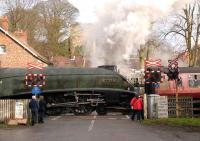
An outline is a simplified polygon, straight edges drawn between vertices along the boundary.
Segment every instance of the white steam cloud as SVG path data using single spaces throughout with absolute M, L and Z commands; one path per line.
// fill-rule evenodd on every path
M 128 59 L 132 54 L 137 54 L 137 50 L 139 49 L 140 45 L 145 43 L 145 42 L 151 34 L 152 24 L 153 23 L 160 18 L 166 16 L 170 13 L 181 8 L 186 4 L 187 0 L 108 0 L 102 0 L 100 3 L 99 0 L 71 0 L 70 2 L 80 9 L 80 15 L 83 9 L 84 5 L 85 4 L 86 8 L 84 9 L 91 9 L 93 16 L 95 22 L 90 24 L 84 28 L 86 35 L 86 54 L 90 56 L 91 60 L 92 66 L 96 66 L 100 65 L 109 64 L 121 65 L 124 59 Z M 87 4 L 80 3 L 83 2 L 87 2 Z

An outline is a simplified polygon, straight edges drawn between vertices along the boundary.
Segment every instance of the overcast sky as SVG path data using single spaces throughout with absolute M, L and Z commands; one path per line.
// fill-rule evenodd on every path
M 99 7 L 109 1 L 107 0 L 67 0 L 71 3 L 76 7 L 79 9 L 80 13 L 80 17 L 78 19 L 79 22 L 86 23 L 96 22 L 97 21 L 97 17 L 95 15 L 95 11 L 98 5 L 98 7 Z M 162 6 L 164 7 L 160 7 L 163 9 L 165 9 L 166 7 L 166 6 L 162 4 L 162 0 L 151 0 L 151 4 L 152 2 L 156 5 Z M 141 2 L 148 4 L 149 4 L 149 0 L 134 0 L 136 4 L 137 3 L 143 3 Z M 0 15 L 4 14 L 3 13 L 3 9 L 1 8 L 4 6 L 0 4 Z M 125 3 L 129 4 L 127 3 L 134 1 L 132 0 L 124 0 L 124 4 Z M 173 0 L 167 0 L 170 1 L 175 1 Z M 2 3 L 1 0 L 0 1 L 0 3 Z M 46 1 L 44 0 L 43 0 L 41 1 Z
M 2 11 L 4 10 L 2 10 L 3 6 L 4 5 L 0 5 L 0 15 L 4 14 L 3 13 Z
M 108 0 L 67 0 L 71 3 L 76 7 L 78 8 L 80 13 L 80 17 L 78 19 L 79 22 L 87 23 L 94 22 L 98 20 L 96 16 L 95 15 L 95 9 L 96 11 L 97 7 L 101 7 L 103 5 L 107 2 L 108 4 Z M 145 5 L 149 5 L 153 4 L 156 7 L 158 7 L 163 10 L 161 11 L 167 12 L 167 11 L 174 1 L 180 1 L 178 0 L 166 0 L 168 1 L 163 3 L 163 1 L 161 0 L 124 0 L 123 3 L 127 5 L 128 5 L 134 2 L 134 3 L 139 4 Z M 183 0 L 186 1 L 192 1 L 190 0 Z M 183 5 L 185 3 L 183 2 L 182 2 Z M 179 4 L 181 7 L 181 3 Z M 119 0 L 115 0 L 117 1 Z M 107 12 L 109 12 L 108 10 Z
M 78 19 L 79 22 L 86 23 L 96 22 L 97 20 L 95 13 L 96 8 L 98 8 L 95 6 L 99 6 L 105 3 L 108 0 L 70 0 L 68 1 L 74 5 L 74 6 L 78 8 L 80 13 L 80 17 Z
M 73 5 L 79 9 L 80 13 L 80 18 L 79 16 L 78 21 L 85 23 L 89 23 L 97 21 L 97 17 L 96 19 L 94 12 L 95 14 L 95 6 L 98 5 L 99 5 L 105 2 L 107 0 L 97 0 L 99 1 L 93 0 L 69 0 L 69 2 L 73 4 Z M 4 5 L 0 4 L 0 16 L 3 15 L 3 6 Z M 1 0 L 0 1 L 0 3 L 2 3 Z

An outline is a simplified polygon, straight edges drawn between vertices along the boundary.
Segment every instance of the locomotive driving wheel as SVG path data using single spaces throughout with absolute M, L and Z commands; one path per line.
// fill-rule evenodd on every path
M 97 108 L 96 109 L 96 113 L 97 111 L 98 115 L 106 115 L 107 114 L 107 110 L 105 106 L 105 104 L 99 104 Z
M 60 115 L 62 112 L 62 108 L 50 108 L 46 110 L 46 114 L 49 116 L 53 116 Z
M 91 113 L 92 111 L 92 110 L 91 106 L 83 104 L 79 104 L 81 105 L 77 105 L 79 106 L 75 108 L 74 111 L 74 115 L 87 115 Z

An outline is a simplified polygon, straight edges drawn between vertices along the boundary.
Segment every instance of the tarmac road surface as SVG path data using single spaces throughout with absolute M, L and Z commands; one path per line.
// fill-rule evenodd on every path
M 176 127 L 158 126 L 145 126 L 138 122 L 133 122 L 126 116 L 114 113 L 106 116 L 98 116 L 94 115 L 88 116 L 80 116 L 66 115 L 51 117 L 46 118 L 44 124 L 38 124 L 34 126 L 24 126 L 15 128 L 7 129 L 0 129 L 0 141 L 200 141 L 200 130 L 193 130 L 180 128 Z

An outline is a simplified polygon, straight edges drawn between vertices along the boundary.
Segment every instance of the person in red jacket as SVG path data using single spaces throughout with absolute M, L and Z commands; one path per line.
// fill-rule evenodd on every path
M 132 98 L 132 99 L 130 103 L 130 104 L 132 111 L 131 119 L 134 120 L 135 118 L 135 109 L 134 111 L 133 106 L 135 102 L 137 99 L 137 97 L 136 97 Z
M 142 113 L 143 105 L 142 98 L 139 96 L 137 96 L 132 99 L 130 104 L 133 111 L 131 119 L 134 120 L 135 118 L 135 113 L 137 116 L 137 120 L 141 120 L 142 118 Z

